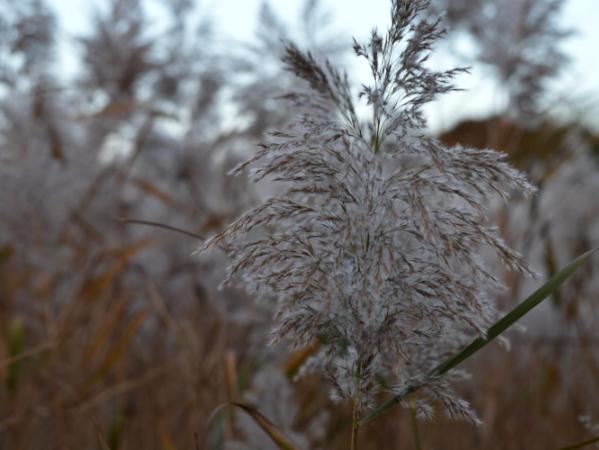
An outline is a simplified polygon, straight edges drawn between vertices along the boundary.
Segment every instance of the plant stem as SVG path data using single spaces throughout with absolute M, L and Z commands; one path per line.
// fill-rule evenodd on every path
M 411 421 L 412 430 L 414 438 L 415 446 L 416 450 L 422 450 L 420 435 L 418 427 L 415 404 L 411 399 L 409 408 Z
M 360 407 L 360 398 L 361 368 L 361 363 L 358 363 L 358 368 L 356 372 L 356 392 L 352 402 L 352 426 L 351 441 L 350 450 L 358 450 L 358 433 L 360 425 L 360 419 L 359 415 Z
M 352 411 L 352 426 L 351 443 L 350 450 L 358 450 L 358 432 L 360 423 L 359 416 L 359 408 L 357 396 L 352 403 L 353 404 Z

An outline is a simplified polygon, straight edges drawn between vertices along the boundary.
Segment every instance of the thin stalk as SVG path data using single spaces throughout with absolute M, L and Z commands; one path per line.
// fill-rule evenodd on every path
M 413 400 L 410 400 L 410 405 L 409 409 L 410 413 L 411 425 L 414 438 L 415 446 L 416 450 L 422 450 L 421 440 L 418 425 L 416 413 L 416 408 Z
M 162 223 L 143 220 L 124 218 L 116 218 L 116 220 L 122 223 L 127 224 L 135 224 L 142 225 L 151 226 L 164 229 L 182 234 L 188 236 L 195 238 L 195 239 L 203 241 L 207 239 L 203 236 L 193 232 L 165 224 Z
M 359 417 L 359 406 L 356 398 L 353 402 L 352 413 L 352 426 L 351 441 L 350 450 L 358 450 L 358 434 L 360 422 Z
M 356 393 L 352 402 L 352 426 L 351 439 L 350 450 L 358 450 L 358 433 L 360 425 L 360 419 L 359 415 L 360 407 L 360 393 L 361 371 L 361 365 L 359 362 L 358 367 L 356 374 Z

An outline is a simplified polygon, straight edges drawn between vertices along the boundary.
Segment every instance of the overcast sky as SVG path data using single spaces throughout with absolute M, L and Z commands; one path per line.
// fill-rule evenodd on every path
M 592 98 L 599 102 L 599 0 L 568 0 L 562 19 L 566 27 L 577 30 L 577 34 L 563 45 L 574 60 L 555 84 L 555 89 L 587 99 Z M 349 36 L 364 37 L 375 25 L 383 28 L 387 25 L 389 0 L 321 0 L 332 14 L 334 28 L 346 33 L 348 37 L 348 46 L 352 45 Z M 251 40 L 255 28 L 257 15 L 261 0 L 197 0 L 213 19 L 219 36 L 240 41 Z M 431 119 L 434 128 L 451 125 L 457 105 L 466 117 L 484 114 L 493 109 L 495 94 L 485 81 L 488 77 L 476 72 L 468 78 L 460 81 L 460 85 L 468 89 L 470 94 L 454 94 L 434 107 Z M 89 27 L 89 20 L 96 5 L 106 5 L 106 0 L 50 0 L 58 15 L 64 38 L 85 34 Z M 295 23 L 303 0 L 271 0 L 271 5 L 286 23 Z M 61 54 L 66 68 L 72 67 L 76 57 L 70 55 L 74 48 L 66 46 Z M 160 5 L 161 0 L 147 0 L 150 7 Z

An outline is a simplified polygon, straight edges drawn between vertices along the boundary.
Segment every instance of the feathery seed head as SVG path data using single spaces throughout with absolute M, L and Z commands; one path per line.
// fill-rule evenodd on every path
M 490 198 L 497 194 L 507 197 L 515 190 L 530 195 L 534 190 L 524 176 L 509 166 L 499 152 L 459 147 L 447 148 L 424 133 L 426 122 L 421 107 L 439 95 L 454 89 L 450 79 L 463 68 L 438 73 L 425 66 L 434 44 L 443 34 L 438 22 L 426 20 L 427 1 L 393 0 L 391 26 L 384 35 L 375 30 L 366 44 L 354 43 L 355 54 L 369 62 L 372 79 L 355 97 L 347 76 L 327 62 L 322 63 L 290 43 L 282 61 L 304 84 L 286 96 L 298 114 L 286 130 L 272 134 L 254 157 L 237 168 L 236 173 L 248 168 L 253 179 L 283 182 L 277 194 L 249 212 L 204 244 L 203 250 L 225 245 L 233 259 L 227 281 L 239 274 L 252 290 L 277 297 L 273 340 L 286 339 L 298 346 L 307 344 L 316 336 L 324 345 L 314 361 L 325 371 L 339 397 L 357 400 L 361 409 L 367 408 L 373 395 L 384 383 L 397 390 L 411 380 L 424 377 L 428 370 L 476 333 L 483 334 L 496 315 L 489 287 L 500 287 L 499 281 L 486 270 L 478 256 L 480 247 L 491 247 L 510 270 L 529 271 L 519 255 L 506 246 L 495 230 L 484 224 L 484 214 Z M 452 393 L 448 378 L 423 380 L 431 394 L 442 401 L 449 414 L 475 419 L 467 404 Z M 355 102 L 364 98 L 372 114 L 366 121 L 357 116 Z

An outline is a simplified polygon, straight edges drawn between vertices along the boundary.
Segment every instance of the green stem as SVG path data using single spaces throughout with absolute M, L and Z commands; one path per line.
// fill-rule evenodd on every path
M 352 426 L 351 441 L 350 450 L 358 450 L 358 439 L 359 421 L 360 423 L 359 416 L 359 408 L 357 395 L 353 402 L 352 413 Z

